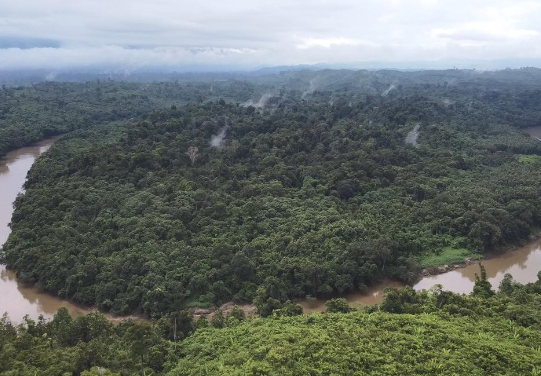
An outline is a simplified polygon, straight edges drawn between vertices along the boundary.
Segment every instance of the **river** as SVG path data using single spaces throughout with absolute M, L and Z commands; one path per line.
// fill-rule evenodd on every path
M 538 239 L 524 246 L 497 256 L 492 257 L 482 262 L 487 272 L 487 276 L 494 289 L 497 289 L 505 274 L 510 273 L 516 282 L 527 283 L 537 281 L 537 274 L 541 269 L 541 239 Z M 463 268 L 459 268 L 445 273 L 424 277 L 412 286 L 416 290 L 428 289 L 437 284 L 441 284 L 444 290 L 462 294 L 468 294 L 472 292 L 475 281 L 475 273 L 479 274 L 479 264 L 472 264 Z M 403 283 L 387 280 L 381 284 L 370 288 L 365 292 L 348 293 L 344 296 L 352 307 L 359 308 L 363 306 L 376 304 L 382 301 L 384 294 L 384 289 L 388 287 L 404 287 Z M 325 301 L 319 299 L 312 302 L 305 301 L 299 302 L 303 307 L 305 313 L 325 311 Z
M 0 265 L 0 314 L 7 312 L 10 318 L 16 322 L 20 322 L 27 313 L 32 319 L 36 319 L 41 315 L 50 319 L 60 307 L 66 307 L 73 316 L 78 316 L 90 312 L 90 310 L 79 307 L 59 298 L 44 293 L 33 287 L 18 282 L 14 272 L 6 269 L 4 265 Z M 46 152 L 59 137 L 54 137 L 43 141 L 31 146 L 18 149 L 9 153 L 0 159 L 0 245 L 6 241 L 10 232 L 9 225 L 13 211 L 13 202 L 22 189 L 27 173 L 34 162 L 42 153 Z
M 537 239 L 524 246 L 497 256 L 484 260 L 483 264 L 487 272 L 487 276 L 494 289 L 497 289 L 505 274 L 510 273 L 517 282 L 524 283 L 537 281 L 537 274 L 541 269 L 541 239 Z M 462 268 L 456 269 L 442 274 L 424 277 L 412 286 L 416 290 L 428 289 L 437 284 L 441 284 L 444 290 L 465 294 L 472 292 L 475 280 L 475 274 L 479 272 L 479 264 L 473 264 Z M 384 296 L 384 290 L 389 287 L 404 287 L 404 283 L 388 280 L 379 285 L 371 287 L 363 293 L 356 292 L 343 295 L 352 307 L 359 308 L 366 305 L 380 304 Z M 300 301 L 305 313 L 325 311 L 325 300 L 317 300 L 311 301 Z M 541 126 L 534 126 L 521 129 L 526 133 L 541 141 Z
M 530 126 L 532 127 L 527 127 L 522 129 L 524 132 L 535 138 L 536 138 L 541 141 L 541 126 Z
M 66 307 L 73 316 L 78 316 L 89 313 L 91 309 L 78 306 L 57 297 L 45 293 L 34 287 L 25 285 L 19 282 L 13 272 L 0 265 L 0 314 L 7 312 L 10 318 L 16 322 L 20 322 L 26 313 L 35 320 L 40 315 L 50 319 L 60 307 Z M 0 160 L 0 244 L 4 243 L 10 232 L 9 224 L 13 210 L 13 202 L 22 189 L 27 174 L 34 161 L 52 145 L 60 137 L 54 137 L 31 146 L 12 151 Z M 541 268 L 541 238 L 525 246 L 490 259 L 483 262 L 493 287 L 497 288 L 505 273 L 511 273 L 516 280 L 522 283 L 537 281 L 537 274 Z M 413 286 L 416 290 L 427 289 L 436 284 L 441 284 L 444 289 L 459 293 L 468 293 L 472 291 L 475 275 L 479 270 L 478 265 L 474 264 L 442 274 L 423 278 Z M 352 306 L 359 308 L 364 305 L 376 304 L 382 301 L 384 289 L 388 287 L 401 287 L 405 285 L 395 281 L 386 281 L 381 284 L 370 288 L 363 293 L 358 292 L 348 294 L 344 296 Z M 325 310 L 324 301 L 318 300 L 311 302 L 300 302 L 306 313 L 321 311 Z M 110 320 L 117 321 L 122 318 L 107 315 Z

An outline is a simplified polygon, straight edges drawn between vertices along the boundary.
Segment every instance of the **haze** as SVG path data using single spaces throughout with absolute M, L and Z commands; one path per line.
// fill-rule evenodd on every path
M 0 70 L 17 69 L 116 68 L 130 70 L 145 68 L 178 69 L 193 67 L 213 69 L 249 69 L 263 66 L 325 63 L 330 64 L 351 64 L 367 62 L 382 62 L 390 67 L 408 62 L 445 65 L 490 65 L 482 62 L 504 61 L 504 65 L 523 65 L 524 60 L 536 66 L 541 58 L 541 2 L 502 0 L 481 1 L 395 0 L 367 1 L 326 1 L 302 0 L 293 2 L 280 0 L 266 1 L 210 1 L 202 2 L 163 0 L 118 0 L 114 1 L 94 0 L 21 0 L 0 2 Z

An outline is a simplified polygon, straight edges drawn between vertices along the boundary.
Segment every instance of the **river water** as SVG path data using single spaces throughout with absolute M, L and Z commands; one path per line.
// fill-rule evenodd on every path
M 91 312 L 90 308 L 83 308 L 61 299 L 45 293 L 33 287 L 22 284 L 16 278 L 15 273 L 0 265 L 0 314 L 7 312 L 10 318 L 16 322 L 20 322 L 26 313 L 35 320 L 40 315 L 50 319 L 60 307 L 66 307 L 73 316 L 78 316 Z M 10 232 L 9 224 L 13 210 L 12 204 L 16 197 L 21 191 L 28 171 L 36 159 L 50 147 L 59 137 L 55 137 L 41 142 L 32 146 L 19 149 L 9 153 L 0 160 L 0 244 L 4 243 Z M 516 280 L 522 283 L 537 281 L 537 274 L 541 269 L 541 238 L 525 246 L 496 257 L 491 258 L 483 262 L 493 287 L 497 288 L 505 273 L 511 273 Z M 480 270 L 476 264 L 442 274 L 423 278 L 413 286 L 416 290 L 427 289 L 436 284 L 441 284 L 444 289 L 459 293 L 468 293 L 472 291 L 476 273 Z M 384 289 L 388 287 L 401 287 L 405 285 L 395 281 L 386 281 L 381 284 L 370 288 L 363 293 L 358 292 L 348 294 L 344 296 L 352 306 L 357 307 L 379 303 L 383 298 Z M 313 302 L 300 302 L 306 313 L 325 310 L 324 301 L 317 300 Z M 108 316 L 110 320 L 119 321 L 118 317 Z
M 537 281 L 537 274 L 541 269 L 541 239 L 537 239 L 524 246 L 497 256 L 484 260 L 483 264 L 487 272 L 487 276 L 494 289 L 497 289 L 505 274 L 510 273 L 517 282 L 524 283 Z M 445 273 L 422 278 L 412 286 L 416 290 L 429 289 L 437 284 L 441 284 L 444 290 L 452 291 L 456 293 L 467 294 L 472 292 L 475 281 L 475 275 L 480 269 L 477 263 Z M 360 308 L 366 305 L 380 304 L 384 296 L 384 290 L 389 287 L 404 287 L 403 283 L 387 280 L 381 284 L 370 288 L 364 293 L 356 292 L 347 294 L 344 296 L 352 307 Z M 300 301 L 305 313 L 325 311 L 325 300 L 318 300 L 312 301 Z M 525 127 L 522 131 L 541 141 L 541 126 Z
M 482 262 L 487 272 L 487 277 L 493 288 L 497 290 L 501 281 L 506 273 L 511 273 L 515 281 L 522 283 L 536 282 L 538 271 L 541 271 L 541 239 L 538 239 L 524 246 L 497 256 L 492 257 Z M 445 273 L 422 278 L 412 286 L 416 290 L 429 289 L 437 284 L 441 284 L 444 290 L 462 294 L 468 294 L 472 292 L 475 281 L 475 273 L 479 274 L 479 264 L 472 264 L 462 268 L 456 269 Z M 403 283 L 388 280 L 379 285 L 373 287 L 362 293 L 351 293 L 344 296 L 352 307 L 360 308 L 366 305 L 373 305 L 381 302 L 383 298 L 385 289 L 389 287 L 404 287 Z M 325 311 L 325 300 L 317 300 L 312 302 L 305 301 L 299 302 L 303 307 L 305 313 Z
M 523 128 L 522 130 L 526 133 L 535 138 L 536 138 L 541 141 L 541 126 L 530 126 L 532 127 Z
M 6 270 L 5 266 L 0 265 L 0 314 L 7 312 L 10 318 L 16 322 L 20 322 L 26 313 L 35 320 L 40 315 L 50 319 L 60 307 L 67 307 L 72 315 L 77 316 L 90 312 L 89 310 L 81 308 L 59 298 L 44 293 L 35 288 L 18 282 L 13 271 Z M 31 146 L 15 150 L 0 159 L 0 245 L 6 241 L 10 232 L 9 225 L 13 210 L 13 202 L 22 189 L 27 173 L 37 157 L 46 151 L 60 137 L 54 137 Z

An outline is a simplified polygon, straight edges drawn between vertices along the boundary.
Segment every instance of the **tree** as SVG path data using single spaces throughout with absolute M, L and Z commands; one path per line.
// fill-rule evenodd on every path
M 244 321 L 246 317 L 245 313 L 239 306 L 235 305 L 232 309 L 229 315 L 229 317 L 234 319 L 240 322 L 240 321 Z
M 325 303 L 327 313 L 348 313 L 352 311 L 352 309 L 349 305 L 346 299 L 342 298 L 337 298 L 329 300 Z
M 56 333 L 57 339 L 61 344 L 66 345 L 74 342 L 74 337 L 72 331 L 72 326 L 73 320 L 66 307 L 61 307 L 54 316 L 54 317 L 50 324 L 53 328 L 54 332 Z
M 282 308 L 273 310 L 273 315 L 277 317 L 289 317 L 301 315 L 303 314 L 303 307 L 299 304 L 294 303 L 289 300 L 284 303 Z
M 171 315 L 171 319 L 173 326 L 174 332 L 175 342 L 180 339 L 181 340 L 185 338 L 195 330 L 194 319 L 193 315 L 191 312 L 184 310 L 179 313 L 175 313 Z
M 133 357 L 140 359 L 140 365 L 141 375 L 144 376 L 144 359 L 149 350 L 157 341 L 157 337 L 153 327 L 147 323 L 143 323 L 134 325 L 127 331 L 126 336 L 127 341 L 130 343 L 130 349 Z
M 506 273 L 499 286 L 499 292 L 500 292 L 508 296 L 510 296 L 513 292 L 515 288 L 515 283 L 514 283 L 512 275 L 508 273 Z
M 225 327 L 225 318 L 222 310 L 220 309 L 219 309 L 215 311 L 211 319 L 211 325 L 215 327 L 216 328 L 221 328 Z
M 205 317 L 207 316 L 202 316 L 196 321 L 195 325 L 196 329 L 200 329 L 209 327 L 209 323 L 207 318 Z
M 194 317 L 192 313 L 186 310 L 178 312 L 173 312 L 166 317 L 163 318 L 158 321 L 158 327 L 160 332 L 164 337 L 169 339 L 176 343 L 178 340 L 182 340 L 192 333 L 195 329 Z
M 476 272 L 475 279 L 476 279 L 473 290 L 472 295 L 477 296 L 483 298 L 489 298 L 494 295 L 494 291 L 492 289 L 492 284 L 488 281 L 487 277 L 486 270 L 480 262 L 480 277 Z

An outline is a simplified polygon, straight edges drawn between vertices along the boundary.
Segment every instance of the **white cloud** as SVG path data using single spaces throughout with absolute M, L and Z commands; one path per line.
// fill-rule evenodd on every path
M 258 50 L 231 48 L 190 48 L 192 49 L 174 47 L 138 48 L 127 48 L 116 46 L 101 46 L 95 47 L 43 48 L 22 49 L 16 48 L 0 49 L 0 69 L 31 69 L 35 68 L 52 69 L 65 69 L 73 67 L 90 68 L 115 67 L 130 70 L 134 70 L 147 67 L 174 68 L 180 65 L 206 65 L 210 66 L 229 65 L 248 63 L 255 64 L 258 58 Z
M 314 47 L 321 47 L 329 49 L 329 48 L 339 46 L 347 46 L 370 45 L 376 45 L 370 42 L 345 38 L 309 38 L 297 45 L 297 49 L 306 49 Z
M 140 67 L 170 67 L 192 65 L 240 65 L 245 66 L 326 62 L 339 63 L 366 61 L 390 61 L 480 58 L 495 59 L 516 57 L 541 58 L 541 2 L 517 0 L 456 0 L 452 2 L 440 0 L 254 0 L 208 1 L 200 2 L 180 0 L 21 0 L 0 2 L 0 68 L 48 68 L 117 66 Z
M 541 34 L 538 30 L 524 29 L 515 29 L 501 22 L 484 22 L 480 23 L 473 23 L 459 26 L 455 28 L 445 29 L 436 29 L 432 31 L 433 36 L 441 38 L 468 41 L 482 41 L 495 42 L 509 40 L 522 40 L 541 36 Z

